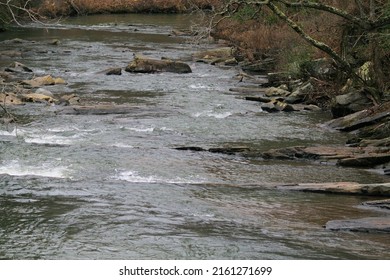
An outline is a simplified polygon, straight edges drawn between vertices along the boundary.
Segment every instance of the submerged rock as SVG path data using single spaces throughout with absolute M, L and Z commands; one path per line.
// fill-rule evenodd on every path
M 108 75 L 122 75 L 122 69 L 120 68 L 110 68 L 102 72 L 105 74 Z
M 184 146 L 180 147 L 176 147 L 173 149 L 183 151 L 203 152 L 218 153 L 231 155 L 233 154 L 242 153 L 250 151 L 250 148 L 246 146 L 226 146 L 222 147 L 204 148 L 196 146 Z
M 162 60 L 146 58 L 137 57 L 126 67 L 125 71 L 133 73 L 157 73 L 161 72 L 186 73 L 191 73 L 192 71 L 189 65 L 183 62 L 175 61 L 167 59 Z
M 320 162 L 330 162 L 341 166 L 356 167 L 375 167 L 385 163 L 390 162 L 390 147 L 356 147 L 334 146 L 317 146 L 313 147 L 299 146 L 290 147 L 277 149 L 272 149 L 262 153 L 261 156 L 265 159 L 275 159 L 306 160 L 314 160 Z
M 369 201 L 362 203 L 362 205 L 371 207 L 376 208 L 390 210 L 390 199 L 382 199 L 384 200 L 379 200 Z
M 366 232 L 383 232 L 390 233 L 390 217 L 369 217 L 367 218 L 358 219 L 344 220 L 335 220 L 327 222 L 325 228 L 329 230 L 340 231 Z
M 82 105 L 66 106 L 59 109 L 56 113 L 62 115 L 97 115 L 118 114 L 127 114 L 133 112 L 136 107 L 127 105 L 102 104 L 98 104 L 96 105 Z
M 330 183 L 304 183 L 300 184 L 278 185 L 273 187 L 280 190 L 295 191 L 322 193 L 343 194 L 364 195 L 377 196 L 381 196 L 390 197 L 390 183 L 374 184 L 361 184 L 353 182 L 338 182 L 334 183 L 332 182 Z

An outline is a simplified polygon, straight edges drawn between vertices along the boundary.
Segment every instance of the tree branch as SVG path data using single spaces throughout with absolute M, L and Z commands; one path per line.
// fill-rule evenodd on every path
M 39 19 L 41 16 L 37 13 L 28 8 L 28 7 L 31 2 L 31 0 L 27 0 L 24 5 L 25 6 L 17 5 L 12 3 L 12 0 L 8 0 L 5 2 L 0 2 L 0 7 L 3 6 L 7 11 L 11 17 L 12 19 L 17 25 L 22 26 L 23 24 L 19 21 L 18 17 L 15 13 L 15 11 L 17 11 L 22 12 L 28 16 L 31 21 L 36 22 L 43 24 Z
M 284 4 L 288 7 L 297 7 L 314 9 L 323 11 L 336 15 L 345 19 L 348 21 L 360 26 L 361 27 L 365 29 L 369 29 L 370 25 L 367 20 L 352 15 L 352 14 L 348 13 L 345 11 L 332 6 L 315 2 L 307 1 L 296 2 L 292 2 L 284 0 L 276 0 L 276 2 L 280 2 Z
M 314 39 L 310 36 L 298 25 L 293 21 L 281 10 L 272 2 L 275 2 L 271 0 L 267 5 L 274 14 L 284 21 L 297 33 L 306 41 L 313 46 L 321 50 L 326 53 L 335 60 L 335 61 L 343 71 L 350 73 L 353 71 L 349 63 L 346 61 L 339 55 L 330 47 L 324 43 L 318 41 Z

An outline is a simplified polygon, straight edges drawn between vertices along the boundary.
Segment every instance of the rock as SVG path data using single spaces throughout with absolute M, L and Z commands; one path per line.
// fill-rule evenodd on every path
M 325 146 L 308 147 L 302 146 L 294 146 L 296 147 L 291 147 L 276 149 L 272 149 L 266 152 L 261 153 L 261 156 L 265 159 L 269 159 L 312 160 L 316 160 L 316 161 L 333 163 L 341 166 L 356 167 L 375 167 L 390 161 L 390 148 L 362 147 Z
M 265 89 L 260 87 L 237 87 L 233 88 L 230 88 L 229 91 L 234 92 L 236 92 L 244 94 L 263 94 L 265 93 Z
M 390 199 L 386 199 L 382 200 L 378 200 L 363 202 L 362 205 L 371 207 L 376 208 L 390 210 Z
M 95 105 L 87 105 L 83 106 L 81 105 L 71 106 L 67 106 L 60 109 L 56 112 L 57 114 L 70 115 L 96 115 L 119 114 L 127 114 L 133 112 L 136 107 L 125 105 L 103 104 L 99 104 Z
M 28 67 L 27 66 L 23 64 L 18 62 L 13 62 L 9 67 L 5 68 L 5 71 L 8 72 L 14 72 L 18 73 L 23 72 L 33 72 L 33 70 Z
M 160 60 L 154 59 L 137 57 L 126 67 L 125 71 L 135 73 L 157 73 L 162 72 L 185 73 L 191 73 L 192 71 L 189 65 L 183 62 L 176 61 L 164 59 L 165 60 Z
M 373 167 L 381 164 L 390 162 L 390 148 L 383 151 L 385 152 L 382 153 L 374 153 L 362 155 L 356 155 L 350 158 L 348 158 L 340 159 L 337 164 L 341 166 L 350 167 Z
M 385 116 L 382 114 L 377 114 L 377 118 L 367 118 L 365 121 L 366 126 L 365 126 L 358 130 L 357 137 L 363 139 L 363 141 L 366 140 L 373 139 L 377 140 L 389 138 L 390 134 L 390 112 L 387 113 L 389 114 Z M 371 126 L 368 124 L 372 122 Z M 385 146 L 386 141 L 385 139 L 384 144 Z M 360 124 L 362 123 L 361 121 Z
M 48 96 L 53 97 L 54 97 L 53 93 L 50 91 L 46 89 L 40 88 L 38 88 L 35 92 L 35 94 L 39 94 Z
M 366 232 L 374 232 L 383 233 L 381 232 L 390 233 L 390 217 L 370 217 L 368 218 L 357 219 L 347 220 L 335 220 L 327 222 L 325 228 L 329 230 L 337 231 L 341 231 Z
M 120 68 L 111 68 L 106 70 L 103 72 L 107 75 L 122 75 L 122 69 Z
M 50 75 L 46 75 L 48 76 L 38 77 L 30 80 L 26 80 L 22 81 L 23 86 L 24 85 L 27 85 L 33 88 L 35 88 L 43 86 L 59 84 L 63 84 L 67 82 L 61 78 L 54 78 Z
M 224 147 L 204 148 L 196 146 L 184 146 L 182 147 L 177 147 L 173 149 L 177 150 L 186 151 L 203 152 L 218 153 L 231 155 L 233 154 L 242 153 L 246 152 L 250 150 L 250 148 L 245 146 L 226 146 Z
M 2 106 L 3 105 L 23 105 L 24 103 L 21 98 L 17 95 L 13 93 L 0 93 L 0 98 Z
M 15 79 L 15 77 L 9 73 L 4 71 L 0 71 L 0 78 L 1 78 L 3 83 L 8 82 L 6 81 L 10 81 L 14 79 Z
M 10 50 L 6 51 L 0 51 L 0 57 L 11 58 L 16 58 L 14 57 L 20 58 L 22 57 L 22 53 L 18 51 Z
M 341 95 L 335 97 L 334 103 L 331 107 L 331 111 L 334 118 L 342 117 L 365 109 L 374 105 L 372 99 L 368 97 L 370 93 L 364 90 L 357 90 Z
M 375 106 L 368 109 L 362 110 L 349 115 L 332 120 L 326 123 L 326 125 L 334 129 L 348 132 L 380 123 L 387 123 L 390 118 L 390 102 L 387 102 L 379 106 Z M 387 129 L 386 125 L 384 128 Z M 386 134 L 382 136 L 387 136 Z
M 259 74 L 266 74 L 273 70 L 275 67 L 275 60 L 272 58 L 267 58 L 253 62 L 250 61 L 246 61 L 240 64 L 242 70 L 243 70 L 250 73 Z
M 231 59 L 234 58 L 234 49 L 230 47 L 222 47 L 220 48 L 219 48 L 203 51 L 196 53 L 192 55 L 194 59 L 196 59 L 209 60 L 210 62 L 216 59 L 217 58 L 221 58 L 225 60 Z
M 229 154 L 229 155 L 246 152 L 250 150 L 250 148 L 245 146 L 239 146 L 235 147 L 221 147 L 211 148 L 207 150 L 212 153 L 216 153 Z
M 186 151 L 193 151 L 197 152 L 204 151 L 208 151 L 205 149 L 200 147 L 194 146 L 186 146 L 182 147 L 178 147 L 174 148 L 175 150 Z
M 30 94 L 26 94 L 22 95 L 22 101 L 36 103 L 53 103 L 56 101 L 53 97 L 46 95 L 38 93 L 28 93 Z
M 270 101 L 271 102 L 261 104 L 261 109 L 266 112 L 272 113 L 275 112 L 279 112 L 279 111 L 275 106 L 274 102 Z
M 290 92 L 284 89 L 275 87 L 265 88 L 265 95 L 269 97 L 286 97 L 291 94 L 290 93 Z
M 268 103 L 272 101 L 272 99 L 268 97 L 260 96 L 249 96 L 245 97 L 245 100 L 259 102 L 264 103 Z
M 262 110 L 268 112 L 280 112 L 282 111 L 287 112 L 296 111 L 296 109 L 291 105 L 281 101 L 277 100 L 272 100 L 272 101 L 267 103 L 263 103 L 261 106 Z
M 361 184 L 353 182 L 333 182 L 329 183 L 305 183 L 299 184 L 279 185 L 271 187 L 281 190 L 290 191 L 312 192 L 317 193 L 324 193 L 356 195 L 382 196 L 389 197 L 390 195 L 390 183 L 376 184 Z
M 286 97 L 285 102 L 292 104 L 294 104 L 302 102 L 306 100 L 308 95 L 312 93 L 314 88 L 310 81 L 308 81 L 300 86 L 289 95 Z
M 10 40 L 4 41 L 4 43 L 9 44 L 24 44 L 29 43 L 29 41 L 18 38 L 15 38 Z
M 238 64 L 238 60 L 237 62 L 236 58 L 230 58 L 232 59 L 227 59 L 224 61 L 224 65 L 229 66 L 234 66 Z
M 334 78 L 336 78 L 338 72 L 336 68 L 335 67 L 334 62 L 330 59 L 324 58 L 320 58 L 322 59 L 318 59 L 306 62 L 301 65 L 300 68 L 301 73 L 308 78 L 313 77 L 322 80 L 334 80 Z
M 289 82 L 292 78 L 289 72 L 277 72 L 275 73 L 269 73 L 267 74 L 268 78 L 268 86 L 272 87 L 272 86 L 276 87 L 282 85 L 280 84 L 285 84 Z
M 174 29 L 171 31 L 171 35 L 176 36 L 189 36 L 191 35 L 190 32 L 186 31 L 176 30 L 178 29 Z
M 53 39 L 50 43 L 50 45 L 59 45 L 61 43 L 59 39 Z
M 370 146 L 379 147 L 390 147 L 390 137 L 385 137 L 387 138 L 379 139 L 362 139 L 356 140 L 360 142 L 357 145 L 361 147 L 366 147 Z
M 67 95 L 63 95 L 60 99 L 58 103 L 60 104 L 58 105 L 72 105 L 70 106 L 76 105 L 80 105 L 80 97 L 74 94 L 71 94 Z
M 318 106 L 313 104 L 309 104 L 307 105 L 303 105 L 303 110 L 312 111 L 319 111 L 323 110 Z M 295 104 L 294 107 L 296 106 Z
M 54 81 L 55 85 L 62 84 L 67 84 L 67 82 L 62 78 L 60 78 L 58 77 L 54 79 Z

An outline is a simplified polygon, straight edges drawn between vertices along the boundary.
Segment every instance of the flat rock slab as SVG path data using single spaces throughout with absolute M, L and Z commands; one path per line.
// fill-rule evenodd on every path
M 246 152 L 250 150 L 248 147 L 244 146 L 224 147 L 205 148 L 196 146 L 184 146 L 180 147 L 176 147 L 173 149 L 183 151 L 203 152 L 217 153 L 233 155 L 232 154 L 242 153 Z
M 385 199 L 381 200 L 369 201 L 362 203 L 362 205 L 372 207 L 381 209 L 390 210 L 390 199 Z
M 125 105 L 116 105 L 98 104 L 100 105 L 70 106 L 66 106 L 62 108 L 56 112 L 57 114 L 70 115 L 97 115 L 118 114 L 127 114 L 135 111 L 133 110 L 139 108 L 137 107 Z
M 325 228 L 330 230 L 339 231 L 367 232 L 381 232 L 390 233 L 390 217 L 370 217 L 366 218 L 359 219 L 343 220 L 334 220 L 327 222 Z
M 385 119 L 390 117 L 390 101 L 379 106 L 373 107 L 370 109 L 363 110 L 349 115 L 332 120 L 326 123 L 327 126 L 334 129 L 342 131 L 353 131 L 363 127 L 371 125 L 379 122 Z
M 341 166 L 356 167 L 374 167 L 380 164 L 390 162 L 390 147 L 374 147 L 370 146 L 364 147 L 329 146 L 316 146 L 312 147 L 296 146 L 292 147 L 277 149 L 272 149 L 260 155 L 265 159 L 287 159 L 294 160 L 301 159 L 329 162 L 333 162 Z
M 280 185 L 274 186 L 272 187 L 281 190 L 296 191 L 309 192 L 322 193 L 345 194 L 360 195 L 383 196 L 390 196 L 390 183 L 374 184 L 361 184 L 353 182 L 339 182 L 335 183 L 331 182 L 332 183 L 304 183 L 300 184 Z

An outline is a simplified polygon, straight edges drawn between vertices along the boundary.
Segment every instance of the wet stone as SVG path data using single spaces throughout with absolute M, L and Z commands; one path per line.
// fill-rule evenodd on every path
M 365 232 L 383 232 L 390 233 L 390 217 L 369 217 L 367 218 L 358 219 L 344 220 L 334 220 L 327 222 L 325 228 L 329 230 L 338 231 L 342 231 Z
M 362 203 L 362 205 L 371 207 L 383 209 L 390 210 L 390 199 L 382 199 L 384 200 L 379 200 L 369 201 Z

